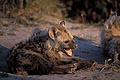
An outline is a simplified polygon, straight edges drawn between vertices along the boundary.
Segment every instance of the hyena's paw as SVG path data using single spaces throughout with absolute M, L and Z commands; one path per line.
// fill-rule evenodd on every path
M 28 75 L 27 70 L 26 72 L 23 68 L 19 67 L 20 68 L 16 68 L 16 74 L 21 75 Z
M 18 71 L 17 74 L 20 75 L 27 75 L 29 74 L 25 71 Z
M 87 62 L 85 66 L 87 66 L 85 68 L 86 70 L 90 70 L 93 71 L 94 70 L 97 63 L 98 62 L 94 61 L 90 60 L 89 62 L 88 60 L 88 64 Z
M 76 63 L 71 63 L 73 64 L 60 65 L 55 68 L 52 72 L 53 73 L 66 74 L 71 74 L 76 72 L 78 64 Z
M 97 63 L 96 61 L 91 60 L 87 60 L 81 59 L 79 62 L 78 68 L 77 69 L 90 70 L 94 70 Z
M 96 67 L 97 63 L 98 62 L 94 61 L 93 62 L 91 65 L 90 70 L 94 70 Z
M 77 69 L 78 63 L 75 63 L 71 65 L 69 71 L 68 69 L 67 73 L 75 73 Z

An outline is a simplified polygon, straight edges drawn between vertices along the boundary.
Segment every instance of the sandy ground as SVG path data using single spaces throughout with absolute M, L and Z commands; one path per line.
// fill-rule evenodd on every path
M 10 48 L 16 44 L 17 43 L 21 41 L 29 38 L 32 33 L 33 31 L 34 33 L 35 28 L 45 29 L 49 29 L 48 28 L 53 25 L 48 23 L 44 24 L 40 24 L 40 26 L 32 27 L 26 27 L 15 25 L 14 24 L 14 28 L 12 27 L 7 30 L 8 31 L 9 31 L 9 29 L 13 28 L 10 33 L 12 33 L 13 34 L 8 34 L 8 32 L 5 32 L 1 37 L 0 35 L 0 72 L 0 80 L 119 80 L 120 78 L 120 71 L 116 72 L 106 71 L 100 72 L 100 70 L 104 65 L 103 66 L 104 61 L 104 57 L 102 55 L 102 50 L 100 46 L 100 32 L 101 28 L 99 26 L 95 25 L 94 26 L 89 24 L 83 25 L 85 24 L 75 24 L 68 22 L 66 24 L 67 28 L 70 33 L 75 36 L 75 40 L 78 45 L 78 49 L 74 51 L 73 50 L 74 55 L 81 57 L 81 58 L 90 59 L 94 60 L 98 62 L 98 64 L 95 69 L 94 71 L 83 71 L 85 70 L 78 71 L 74 74 L 57 74 L 41 75 L 37 75 L 21 76 L 13 74 L 7 73 L 6 74 L 7 70 L 6 57 L 9 52 Z M 56 23 L 59 21 L 55 19 L 51 20 L 48 19 L 49 22 L 52 23 L 51 21 L 55 21 L 53 22 Z

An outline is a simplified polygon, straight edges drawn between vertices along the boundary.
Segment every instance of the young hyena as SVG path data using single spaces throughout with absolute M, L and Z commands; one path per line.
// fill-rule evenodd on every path
M 33 34 L 27 41 L 23 41 L 17 44 L 12 48 L 10 53 L 8 57 L 8 64 L 9 68 L 12 73 L 23 74 L 40 74 L 57 73 L 72 73 L 79 69 L 87 69 L 93 67 L 96 61 L 88 60 L 81 59 L 77 57 L 72 57 L 72 50 L 76 49 L 77 47 L 77 45 L 74 40 L 74 37 L 66 30 L 65 26 L 65 22 L 63 21 L 62 20 L 59 24 L 53 27 L 52 27 L 47 31 L 41 31 L 41 30 L 36 33 Z M 68 57 L 64 57 L 65 54 Z
M 120 64 L 120 16 L 116 16 L 116 14 L 114 14 L 110 16 L 106 21 L 103 26 L 103 28 L 101 32 L 101 42 L 103 50 L 103 52 L 106 58 L 107 57 L 109 59 L 111 59 L 112 63 L 115 63 Z

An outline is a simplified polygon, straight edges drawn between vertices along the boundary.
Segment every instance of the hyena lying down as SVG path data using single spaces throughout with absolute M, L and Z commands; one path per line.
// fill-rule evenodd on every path
M 72 35 L 66 30 L 65 26 L 65 22 L 63 20 L 62 22 L 54 27 L 52 27 L 48 30 L 50 31 L 40 31 L 32 35 L 27 41 L 23 41 L 17 44 L 12 49 L 9 55 L 8 60 L 8 64 L 9 68 L 12 73 L 23 74 L 40 74 L 57 73 L 72 73 L 79 69 L 89 69 L 93 67 L 96 62 L 91 60 L 87 60 L 81 59 L 77 57 L 72 57 L 72 50 L 76 49 L 77 48 L 77 44 L 75 43 Z M 66 53 L 67 57 L 64 57 Z
M 120 16 L 117 16 L 114 14 L 109 17 L 109 18 L 104 24 L 103 28 L 101 32 L 101 41 L 103 49 L 103 52 L 106 58 L 107 57 L 108 59 L 112 59 L 110 60 L 114 63 L 120 64 Z

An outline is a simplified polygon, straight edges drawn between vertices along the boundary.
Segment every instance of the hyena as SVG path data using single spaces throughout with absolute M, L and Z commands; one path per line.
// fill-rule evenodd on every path
M 55 26 L 50 28 L 48 31 L 44 31 L 40 30 L 39 32 L 33 34 L 28 40 L 24 41 L 21 42 L 15 45 L 11 50 L 7 60 L 8 64 L 8 65 L 10 72 L 18 74 L 23 74 L 21 75 L 30 74 L 41 74 L 58 73 L 72 73 L 79 69 L 87 69 L 93 67 L 96 62 L 91 60 L 87 60 L 81 59 L 77 57 L 72 57 L 72 51 L 77 48 L 77 44 L 75 43 L 74 38 L 66 29 L 65 23 L 66 22 L 62 21 L 57 25 Z M 63 57 L 66 56 L 68 57 Z
M 107 57 L 109 59 L 111 59 L 111 61 L 118 64 L 119 62 L 120 64 L 120 16 L 118 16 L 115 14 L 114 14 L 110 16 L 105 22 L 103 26 L 103 28 L 101 32 L 101 40 L 103 51 L 103 52 L 106 58 Z

